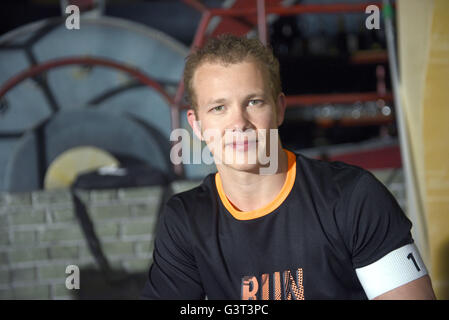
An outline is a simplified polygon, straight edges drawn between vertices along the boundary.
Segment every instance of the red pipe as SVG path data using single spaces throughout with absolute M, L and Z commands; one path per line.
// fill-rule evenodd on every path
M 209 9 L 203 4 L 196 0 L 180 0 L 183 2 L 197 10 L 203 13 Z
M 287 7 L 278 6 L 272 7 L 267 8 L 267 13 L 271 13 L 281 15 L 290 15 L 308 13 L 344 13 L 365 12 L 367 6 L 371 5 L 375 5 L 381 9 L 383 4 L 380 2 L 373 2 L 371 3 L 346 3 L 324 4 L 319 4 L 295 5 Z
M 82 57 L 70 57 L 51 60 L 33 66 L 23 71 L 7 80 L 0 89 L 0 99 L 10 90 L 24 80 L 28 78 L 33 77 L 40 73 L 47 71 L 54 68 L 70 65 L 99 65 L 114 68 L 125 72 L 131 75 L 137 79 L 142 83 L 154 89 L 164 97 L 170 105 L 175 104 L 173 100 L 156 81 L 152 80 L 150 77 L 139 71 L 134 67 L 127 66 L 121 63 L 102 58 Z
M 137 70 L 137 68 L 124 65 L 121 63 L 102 58 L 82 57 L 70 57 L 68 58 L 64 58 L 52 60 L 33 66 L 25 70 L 6 81 L 0 89 L 0 99 L 10 90 L 24 80 L 51 69 L 71 65 L 100 65 L 109 67 L 123 71 L 131 75 L 147 86 L 152 88 L 162 95 L 165 98 L 169 105 L 171 110 L 171 124 L 172 130 L 180 127 L 179 120 L 179 106 L 175 102 L 163 89 L 158 83 L 143 73 Z M 174 165 L 174 171 L 179 175 L 181 175 L 183 171 L 179 165 Z
M 201 46 L 204 40 L 204 36 L 205 32 L 210 20 L 212 17 L 209 11 L 205 11 L 203 14 L 200 22 L 194 37 L 194 39 L 189 51 L 190 53 L 194 52 L 197 48 Z M 174 101 L 174 105 L 179 107 L 180 105 L 181 107 L 181 102 L 183 95 L 185 89 L 184 86 L 183 78 L 181 77 L 180 82 L 179 80 L 177 91 L 175 95 Z M 186 110 L 188 107 L 187 105 Z
M 268 40 L 267 32 L 266 15 L 265 0 L 257 0 L 257 18 L 258 32 L 259 38 L 263 45 L 267 46 Z
M 348 3 L 324 4 L 316 5 L 294 5 L 286 7 L 280 6 L 270 6 L 266 7 L 266 14 L 275 14 L 285 16 L 308 13 L 342 13 L 361 12 L 365 12 L 367 6 L 371 5 L 375 5 L 382 9 L 382 2 L 374 2 L 372 3 L 356 3 L 352 4 Z M 252 7 L 250 8 L 229 8 L 227 9 L 217 8 L 209 9 L 213 16 L 244 16 L 257 14 L 257 7 Z

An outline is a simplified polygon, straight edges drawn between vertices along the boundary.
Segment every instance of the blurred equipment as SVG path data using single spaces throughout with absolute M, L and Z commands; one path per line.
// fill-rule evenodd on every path
M 142 25 L 121 19 L 101 16 L 93 18 L 81 15 L 80 30 L 69 30 L 65 28 L 64 18 L 51 18 L 29 24 L 7 33 L 0 38 L 0 101 L 0 191 L 29 191 L 54 186 L 56 177 L 47 171 L 54 161 L 58 171 L 73 171 L 74 167 L 63 161 L 56 160 L 63 152 L 76 147 L 91 146 L 111 154 L 122 167 L 146 164 L 163 172 L 169 177 L 173 177 L 173 169 L 168 158 L 170 146 L 171 118 L 169 93 L 174 91 L 182 74 L 184 59 L 188 51 L 183 45 L 162 33 Z M 43 184 L 46 173 L 50 180 L 47 185 Z

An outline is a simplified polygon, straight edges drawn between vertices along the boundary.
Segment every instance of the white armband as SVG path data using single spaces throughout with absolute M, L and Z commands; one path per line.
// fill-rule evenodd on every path
M 408 244 L 389 253 L 373 263 L 363 267 L 356 269 L 356 274 L 368 298 L 372 299 L 382 294 L 423 276 L 427 274 L 427 270 L 415 245 L 413 244 Z

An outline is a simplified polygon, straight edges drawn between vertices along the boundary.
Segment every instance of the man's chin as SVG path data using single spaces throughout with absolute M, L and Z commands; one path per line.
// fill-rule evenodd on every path
M 236 171 L 238 171 L 250 173 L 259 174 L 260 169 L 260 165 L 259 164 L 237 163 L 225 163 L 221 165 L 223 165 Z
M 224 152 L 223 162 L 220 164 L 239 171 L 253 171 L 259 168 L 257 157 L 256 153 L 247 150 L 245 151 L 239 151 L 228 153 Z

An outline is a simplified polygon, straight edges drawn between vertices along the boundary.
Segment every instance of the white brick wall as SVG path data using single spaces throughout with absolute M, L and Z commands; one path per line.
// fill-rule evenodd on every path
M 68 290 L 65 286 L 66 276 L 65 271 L 67 266 L 73 264 L 79 266 L 82 278 L 98 268 L 85 240 L 74 211 L 74 204 L 68 190 L 15 193 L 0 193 L 0 299 L 75 299 L 74 291 Z M 151 262 L 153 246 L 153 233 L 163 193 L 162 187 L 152 187 L 109 190 L 77 191 L 78 196 L 86 207 L 102 245 L 103 251 L 114 271 L 131 274 L 138 274 L 142 280 Z M 195 187 L 199 182 L 182 181 L 173 184 L 172 188 L 179 192 Z M 126 298 L 137 298 L 144 281 L 138 282 Z M 101 293 L 103 283 L 100 278 L 99 284 L 93 289 Z M 111 290 L 105 287 L 106 292 Z M 102 277 L 100 273 L 96 278 Z

